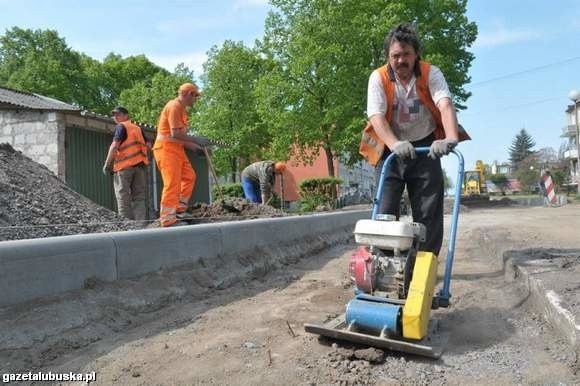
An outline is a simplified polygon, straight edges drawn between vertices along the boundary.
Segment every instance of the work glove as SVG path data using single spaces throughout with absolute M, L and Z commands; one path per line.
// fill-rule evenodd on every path
M 414 148 L 412 144 L 408 141 L 397 141 L 393 146 L 391 150 L 394 153 L 400 158 L 403 159 L 408 158 L 415 159 L 416 157 L 416 153 Z
M 113 174 L 113 171 L 111 165 L 104 164 L 106 165 L 103 166 L 103 173 L 104 175 L 108 175 Z
M 458 142 L 457 140 L 447 139 L 440 140 L 435 140 L 431 145 L 428 155 L 431 159 L 436 159 L 444 155 L 446 155 L 457 146 Z

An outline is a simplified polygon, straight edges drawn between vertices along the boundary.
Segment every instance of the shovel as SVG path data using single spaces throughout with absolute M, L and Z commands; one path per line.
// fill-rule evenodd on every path
M 239 209 L 229 204 L 225 203 L 224 197 L 219 183 L 217 175 L 215 171 L 211 157 L 205 146 L 200 146 L 202 149 L 206 158 L 216 186 L 220 197 L 222 207 L 230 212 L 238 213 L 242 212 Z

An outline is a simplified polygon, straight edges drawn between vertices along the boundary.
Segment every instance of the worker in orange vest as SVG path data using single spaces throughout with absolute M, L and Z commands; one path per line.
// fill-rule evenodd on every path
M 408 191 L 414 221 L 424 224 L 427 229 L 427 239 L 419 249 L 439 254 L 443 236 L 443 208 L 444 186 L 440 157 L 447 154 L 462 140 L 470 138 L 459 126 L 451 94 L 442 72 L 436 67 L 420 60 L 420 43 L 413 25 L 403 23 L 393 28 L 385 39 L 384 46 L 387 64 L 374 71 L 369 78 L 367 100 L 367 113 L 370 122 L 363 135 L 360 151 L 370 163 L 376 165 L 375 173 L 378 187 L 381 169 L 386 158 L 392 152 L 397 155 L 386 178 L 378 212 L 399 216 L 400 199 L 406 185 Z M 431 147 L 428 156 L 416 156 L 415 147 Z
M 162 227 L 168 227 L 177 223 L 177 215 L 186 211 L 196 180 L 196 174 L 186 154 L 185 149 L 200 150 L 210 145 L 209 141 L 202 137 L 188 135 L 188 121 L 187 108 L 192 106 L 202 94 L 194 83 L 185 83 L 179 87 L 177 98 L 170 100 L 163 109 L 158 122 L 157 135 L 153 150 L 154 155 L 163 180 L 163 188 L 160 206 L 160 223 Z
M 113 181 L 119 215 L 131 220 L 144 221 L 146 217 L 146 194 L 148 155 L 150 144 L 146 143 L 146 138 L 140 126 L 133 123 L 129 120 L 129 111 L 123 107 L 118 107 L 110 112 L 116 124 L 114 137 L 109 149 L 103 168 L 104 175 L 114 174 Z

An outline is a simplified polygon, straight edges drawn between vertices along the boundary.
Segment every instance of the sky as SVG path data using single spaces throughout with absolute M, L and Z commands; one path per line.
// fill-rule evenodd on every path
M 459 113 L 459 120 L 474 140 L 460 144 L 459 149 L 464 155 L 467 169 L 473 169 L 477 159 L 488 163 L 509 161 L 509 148 L 516 134 L 524 127 L 536 142 L 536 148 L 551 147 L 557 151 L 564 140 L 559 136 L 567 123 L 565 109 L 571 102 L 568 97 L 571 90 L 580 88 L 580 0 L 470 0 L 467 9 L 467 18 L 478 25 L 478 38 L 469 51 L 476 55 L 470 69 L 471 83 L 464 86 L 474 94 L 465 102 L 467 109 Z M 114 1 L 48 0 L 0 0 L 0 34 L 13 27 L 57 30 L 71 48 L 101 61 L 110 51 L 126 56 L 144 54 L 155 63 L 172 71 L 182 61 L 199 76 L 208 50 L 214 45 L 219 47 L 225 40 L 243 41 L 248 47 L 263 36 L 265 19 L 270 8 L 266 0 L 216 0 L 212 1 L 178 0 L 155 1 L 137 0 Z M 444 159 L 443 165 L 451 177 L 456 176 L 456 159 Z

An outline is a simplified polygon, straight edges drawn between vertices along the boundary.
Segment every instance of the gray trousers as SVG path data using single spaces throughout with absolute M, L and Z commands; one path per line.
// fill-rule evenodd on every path
M 420 245 L 420 250 L 434 253 L 438 255 L 442 244 L 443 234 L 443 199 L 444 195 L 443 176 L 440 159 L 431 159 L 425 154 L 417 154 L 417 158 L 413 160 L 409 159 L 403 160 L 396 158 L 391 163 L 389 172 L 386 177 L 382 196 L 380 200 L 378 213 L 395 215 L 399 218 L 400 201 L 406 184 L 411 205 L 413 221 L 426 225 L 426 241 Z M 375 167 L 375 178 L 377 188 L 383 164 L 390 151 L 386 151 L 382 158 Z M 434 139 L 432 135 L 421 140 L 413 142 L 414 147 L 421 147 L 430 146 Z
M 131 220 L 141 221 L 146 219 L 146 194 L 147 172 L 146 166 L 140 165 L 121 170 L 114 173 L 113 181 L 118 210 L 119 215 Z

